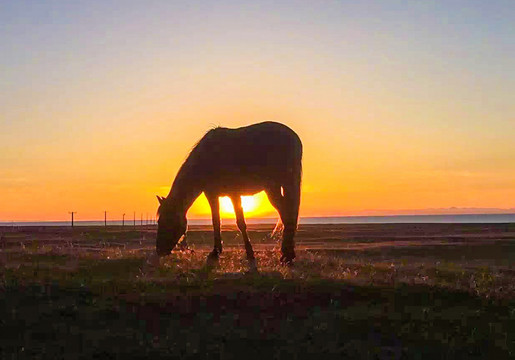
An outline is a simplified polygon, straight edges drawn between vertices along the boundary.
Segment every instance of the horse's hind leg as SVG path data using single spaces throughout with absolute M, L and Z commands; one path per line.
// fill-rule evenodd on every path
M 248 237 L 246 224 L 245 222 L 243 209 L 241 203 L 241 196 L 231 196 L 231 200 L 233 204 L 235 212 L 237 225 L 243 237 L 245 246 L 247 259 L 249 263 L 250 268 L 255 271 L 256 265 L 254 253 L 249 237 Z
M 280 261 L 286 264 L 291 264 L 294 258 L 296 257 L 294 249 L 294 238 L 297 228 L 298 216 L 300 201 L 300 183 L 295 183 L 293 184 L 289 184 L 283 187 L 284 192 L 283 203 L 283 207 L 281 215 L 284 226 L 283 234 L 283 238 L 281 250 L 282 254 Z
M 282 254 L 281 258 L 281 262 L 288 264 L 292 262 L 295 257 L 294 246 L 294 237 L 297 225 L 298 207 L 300 197 L 300 193 L 297 195 L 296 187 L 292 186 L 284 186 L 281 192 L 281 186 L 272 186 L 266 189 L 267 195 L 271 204 L 278 210 L 283 226 L 283 239 L 281 249 Z

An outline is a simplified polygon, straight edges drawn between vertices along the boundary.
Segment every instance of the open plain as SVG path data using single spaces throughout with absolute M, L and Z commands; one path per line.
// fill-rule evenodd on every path
M 259 273 L 248 272 L 241 238 L 233 225 L 223 227 L 224 249 L 218 267 L 205 267 L 205 259 L 213 245 L 211 226 L 190 226 L 187 241 L 192 251 L 175 251 L 154 268 L 145 261 L 155 250 L 155 227 L 0 227 L 0 358 L 146 358 L 153 356 L 176 358 L 308 358 L 317 356 L 377 359 L 515 358 L 515 224 L 397 224 L 300 225 L 296 239 L 297 258 L 293 267 L 280 266 L 277 240 L 268 237 L 274 225 L 249 225 L 249 234 L 256 253 Z

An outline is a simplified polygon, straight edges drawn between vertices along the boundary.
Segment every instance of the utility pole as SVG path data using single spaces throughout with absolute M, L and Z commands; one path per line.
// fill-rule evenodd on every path
M 141 212 L 140 217 L 140 224 L 142 227 L 143 223 L 143 217 Z
M 122 218 L 122 229 L 124 226 L 124 221 L 125 213 L 123 213 Z
M 74 225 L 74 214 L 78 213 L 76 211 L 72 211 L 68 213 L 71 214 L 71 226 L 73 229 Z
M 133 217 L 133 225 L 135 228 L 136 224 L 135 212 L 134 210 Z
M 148 213 L 146 213 L 146 220 L 145 225 L 148 225 Z
M 104 224 L 106 228 L 107 226 L 107 211 L 104 211 Z

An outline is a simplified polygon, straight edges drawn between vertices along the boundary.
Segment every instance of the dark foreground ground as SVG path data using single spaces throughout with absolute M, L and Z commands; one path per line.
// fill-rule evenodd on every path
M 248 273 L 240 238 L 231 226 L 224 233 L 225 248 L 218 268 L 205 268 L 205 258 L 212 245 L 212 236 L 208 227 L 192 227 L 188 241 L 194 252 L 175 252 L 154 268 L 145 262 L 153 248 L 155 229 L 151 228 L 0 228 L 0 358 L 201 358 L 224 359 L 274 358 L 443 359 L 515 359 L 515 224 L 369 224 L 365 225 L 304 225 L 299 228 L 296 264 L 291 268 L 280 266 L 276 241 L 267 237 L 273 226 L 252 225 L 250 233 L 257 254 L 259 273 Z

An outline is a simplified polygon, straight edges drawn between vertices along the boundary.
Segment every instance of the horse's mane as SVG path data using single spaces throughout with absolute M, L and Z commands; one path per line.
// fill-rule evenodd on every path
M 208 134 L 212 133 L 219 129 L 222 129 L 222 127 L 218 125 L 213 125 L 197 140 L 191 148 L 190 152 L 189 152 L 184 161 L 183 164 L 187 161 L 190 156 L 208 136 Z
M 175 180 L 177 178 L 183 169 L 184 168 L 189 165 L 188 164 L 189 160 L 193 160 L 194 162 L 194 156 L 197 151 L 202 144 L 204 140 L 209 137 L 209 134 L 215 133 L 218 129 L 222 129 L 222 127 L 218 125 L 212 125 L 211 128 L 206 131 L 203 136 L 198 139 L 191 148 L 184 160 L 178 171 Z M 157 216 L 160 216 L 163 205 L 167 206 L 165 201 L 158 208 L 157 212 Z

